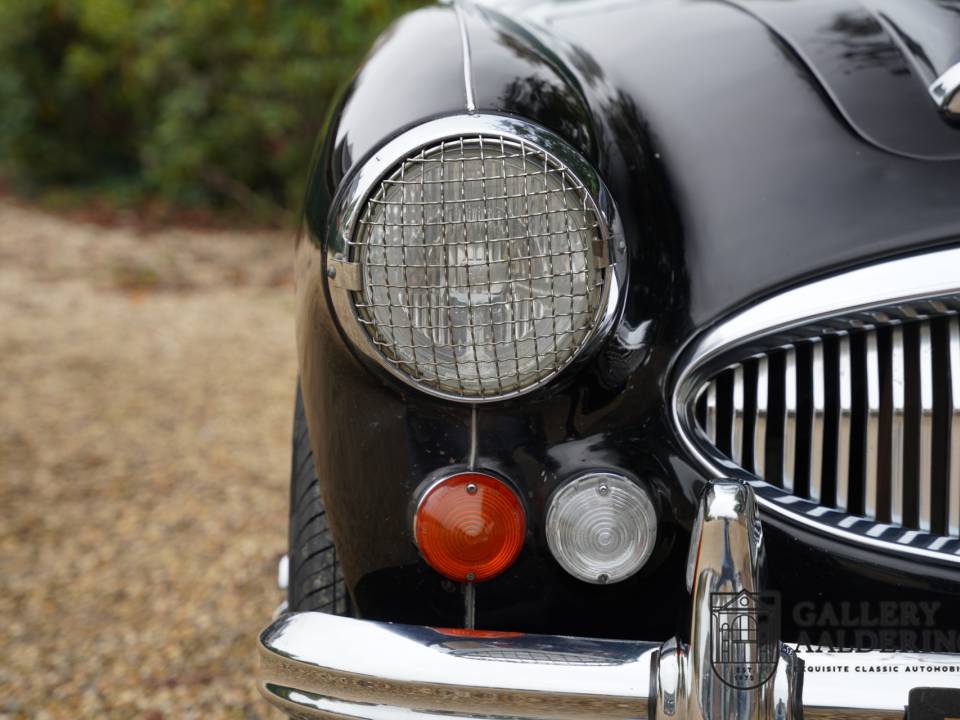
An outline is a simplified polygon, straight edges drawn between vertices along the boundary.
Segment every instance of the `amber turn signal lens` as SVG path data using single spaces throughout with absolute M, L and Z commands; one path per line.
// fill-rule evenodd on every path
M 430 487 L 420 501 L 414 521 L 415 538 L 420 552 L 429 565 L 447 578 L 458 581 L 481 581 L 499 575 L 514 562 L 523 545 L 525 533 L 525 514 L 519 498 L 505 483 L 489 475 L 473 472 L 465 472 L 445 479 Z

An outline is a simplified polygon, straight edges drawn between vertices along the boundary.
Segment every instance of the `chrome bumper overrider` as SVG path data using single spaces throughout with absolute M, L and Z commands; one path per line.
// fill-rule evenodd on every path
M 663 643 L 601 640 L 507 633 L 477 633 L 364 621 L 316 613 L 289 614 L 278 619 L 260 636 L 260 690 L 270 702 L 293 716 L 304 718 L 360 718 L 370 720 L 414 720 L 430 718 L 641 718 L 681 720 L 785 720 L 804 718 L 903 718 L 911 689 L 918 687 L 960 688 L 960 654 L 803 652 L 772 639 L 778 661 L 769 679 L 755 687 L 741 688 L 746 683 L 716 669 L 712 601 L 714 594 L 759 594 L 760 568 L 763 560 L 762 537 L 751 490 L 742 483 L 716 482 L 705 492 L 692 542 L 687 581 L 694 602 L 688 642 L 675 638 Z M 738 647 L 738 666 L 762 667 L 759 644 Z

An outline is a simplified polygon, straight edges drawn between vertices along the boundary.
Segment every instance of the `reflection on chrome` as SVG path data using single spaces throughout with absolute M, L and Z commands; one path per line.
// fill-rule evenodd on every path
M 718 648 L 722 647 L 726 625 L 713 622 L 717 607 L 716 598 L 743 598 L 745 603 L 761 597 L 762 534 L 752 490 L 744 482 L 718 481 L 708 486 L 702 499 L 690 547 L 687 576 L 692 579 L 692 610 L 689 646 L 677 639 L 668 640 L 662 647 L 656 662 L 656 697 L 650 718 L 675 720 L 725 718 L 797 718 L 801 716 L 801 695 L 803 664 L 792 649 L 779 643 L 778 622 L 771 622 L 765 627 L 754 627 L 750 634 L 752 642 L 734 643 L 735 666 L 757 673 L 751 677 L 731 675 L 717 665 L 731 658 L 718 656 Z
M 929 91 L 931 96 L 944 113 L 960 115 L 960 62 L 950 68 L 931 84 Z
M 722 480 L 706 486 L 691 544 L 687 574 L 693 605 L 688 643 L 678 637 L 661 644 L 619 641 L 393 625 L 310 612 L 287 615 L 274 622 L 260 637 L 260 691 L 273 705 L 299 718 L 354 718 L 366 720 L 428 720 L 436 717 L 547 720 L 551 718 L 710 720 L 843 720 L 902 720 L 911 688 L 960 688 L 960 655 L 926 653 L 822 652 L 781 644 L 774 628 L 756 643 L 736 647 L 736 662 L 772 670 L 769 679 L 753 687 L 717 668 L 716 604 L 711 602 L 717 593 L 762 595 L 763 540 L 752 487 L 739 481 Z
M 888 260 L 817 280 L 774 295 L 717 324 L 683 350 L 674 360 L 672 414 L 678 434 L 706 477 L 739 478 L 752 482 L 761 510 L 816 533 L 886 553 L 958 566 L 960 557 L 960 466 L 938 461 L 938 443 L 949 443 L 951 457 L 960 455 L 960 416 L 955 409 L 952 378 L 960 376 L 960 341 L 953 341 L 960 306 L 960 286 L 955 269 L 960 259 L 960 248 L 952 247 Z M 740 417 L 736 410 L 736 374 L 742 368 L 746 406 L 758 410 Z M 753 457 L 744 457 L 727 439 L 740 433 L 752 435 Z M 950 507 L 951 516 L 940 520 L 940 507 Z M 949 372 L 938 369 L 942 361 Z

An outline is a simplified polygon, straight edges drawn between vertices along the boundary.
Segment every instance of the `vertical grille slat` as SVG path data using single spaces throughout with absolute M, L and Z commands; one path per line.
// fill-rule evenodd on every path
M 920 400 L 918 469 L 918 528 L 928 532 L 931 528 L 932 507 L 933 417 L 934 408 L 933 391 L 933 373 L 932 350 L 929 322 L 920 323 L 919 334 L 919 359 L 920 363 L 919 392 Z
M 732 437 L 732 458 L 740 465 L 744 464 L 743 446 L 744 440 L 744 368 L 741 364 L 734 369 L 733 378 L 733 419 L 731 431 Z
M 891 457 L 890 518 L 892 523 L 899 524 L 903 521 L 904 474 L 906 459 L 905 451 L 906 437 L 906 383 L 905 356 L 902 327 L 893 328 L 891 344 L 891 391 L 892 405 L 890 451 Z
M 826 403 L 825 398 L 825 371 L 823 343 L 818 340 L 812 346 L 812 392 L 813 398 L 811 422 L 811 446 L 810 481 L 809 485 L 810 499 L 819 502 L 821 498 Z
M 850 446 L 852 430 L 852 387 L 851 352 L 849 335 L 842 335 L 839 341 L 838 356 L 838 365 L 839 393 L 838 404 L 839 418 L 837 430 L 836 485 L 835 507 L 841 510 L 847 510 L 849 497 L 850 459 Z
M 729 369 L 717 377 L 717 447 L 728 457 L 733 457 L 733 371 Z
M 753 455 L 753 469 L 755 474 L 761 477 L 765 474 L 767 415 L 768 409 L 769 373 L 769 364 L 767 356 L 761 356 L 757 362 L 757 381 L 755 390 L 756 404 L 756 414 L 754 420 Z M 960 462 L 958 462 L 958 473 L 960 473 Z
M 794 486 L 796 463 L 797 413 L 797 376 L 796 349 L 792 347 L 786 351 L 784 358 L 784 404 L 782 464 L 782 487 L 789 492 L 793 492 Z
M 831 328 L 814 337 L 805 337 L 730 365 L 705 384 L 697 399 L 696 416 L 708 440 L 738 466 L 784 491 L 822 506 L 884 523 L 876 530 L 881 533 L 886 525 L 960 538 L 960 316 L 926 317 L 931 308 L 907 308 L 901 320 L 877 317 L 878 326 Z
M 879 356 L 877 344 L 877 336 L 875 332 L 869 332 L 866 336 L 866 437 L 864 453 L 864 488 L 865 492 L 864 513 L 867 517 L 877 518 L 877 502 L 879 486 L 878 464 L 880 448 L 879 437 L 880 415 L 880 385 Z
M 930 321 L 933 408 L 932 419 L 931 470 L 931 533 L 941 536 L 948 532 L 949 516 L 949 451 L 951 428 L 950 366 L 948 327 L 948 317 L 938 317 Z
M 717 440 L 717 389 L 716 380 L 708 384 L 706 395 L 706 414 L 705 429 L 706 435 L 712 444 L 716 444 Z
M 960 535 L 960 320 L 956 317 L 950 317 L 948 323 L 948 352 L 949 356 L 948 371 L 950 382 L 950 413 L 948 443 L 949 450 L 947 516 L 948 527 L 947 532 L 951 535 Z

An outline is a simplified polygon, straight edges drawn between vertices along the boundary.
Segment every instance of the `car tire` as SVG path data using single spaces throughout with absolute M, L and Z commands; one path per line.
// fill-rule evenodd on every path
M 332 536 L 327 521 L 325 508 L 322 500 L 306 422 L 302 395 L 298 384 L 294 414 L 289 531 L 289 570 L 288 603 L 290 611 L 316 611 L 339 615 L 351 615 L 351 605 Z

